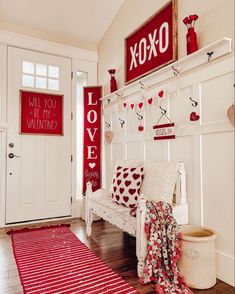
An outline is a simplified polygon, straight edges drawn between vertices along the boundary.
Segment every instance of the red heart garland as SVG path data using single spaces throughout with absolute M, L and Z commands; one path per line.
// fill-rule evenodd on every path
M 131 109 L 134 109 L 135 104 L 130 104 Z
M 144 105 L 142 101 L 141 103 L 138 104 L 138 108 L 141 109 L 143 106 Z
M 123 104 L 123 105 L 124 110 L 127 106 L 127 103 L 125 101 Z
M 149 105 L 151 105 L 153 101 L 153 98 L 149 98 L 147 101 Z
M 190 121 L 195 121 L 199 120 L 200 116 L 197 114 L 195 113 L 197 112 L 191 112 L 190 117 Z
M 158 94 L 158 96 L 162 98 L 164 94 L 164 91 L 162 89 Z
M 141 133 L 144 129 L 144 127 L 140 125 L 139 127 L 138 125 L 138 129 Z

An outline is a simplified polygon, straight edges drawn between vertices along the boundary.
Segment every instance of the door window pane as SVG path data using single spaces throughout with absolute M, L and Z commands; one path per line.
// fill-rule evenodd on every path
M 81 199 L 82 195 L 83 175 L 83 126 L 84 122 L 83 111 L 84 104 L 83 97 L 83 87 L 88 85 L 87 84 L 87 73 L 83 72 L 77 72 L 76 77 L 76 94 L 77 98 L 76 101 L 77 101 L 76 106 L 76 113 L 77 113 L 76 117 L 77 143 L 77 153 L 76 151 L 77 159 L 76 165 L 77 169 L 77 191 L 76 196 L 77 194 L 77 199 Z
M 34 74 L 34 63 L 23 61 L 23 66 L 22 64 L 23 69 L 23 73 L 32 74 Z
M 45 78 L 40 77 L 36 77 L 36 88 L 40 88 L 45 89 L 47 88 L 47 79 Z
M 36 75 L 45 76 L 47 75 L 47 65 L 43 64 L 36 64 Z
M 53 90 L 57 90 L 58 92 L 59 88 L 59 80 L 52 79 L 48 79 L 48 89 Z
M 49 66 L 48 69 L 48 76 L 54 78 L 59 78 L 59 67 L 53 66 Z
M 34 87 L 34 76 L 27 75 L 23 75 L 22 78 L 22 85 L 25 87 Z

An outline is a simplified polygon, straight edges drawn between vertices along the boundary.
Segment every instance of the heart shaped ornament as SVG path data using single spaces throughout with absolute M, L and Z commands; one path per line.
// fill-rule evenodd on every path
M 97 165 L 93 162 L 91 163 L 89 163 L 89 167 L 92 169 Z
M 230 122 L 233 127 L 235 128 L 235 104 L 234 104 L 230 106 L 227 111 L 227 115 Z
M 162 98 L 164 94 L 164 91 L 162 89 L 158 94 L 159 97 Z
M 197 113 L 196 115 L 196 112 L 191 112 L 190 117 L 190 121 L 196 121 L 200 119 L 200 117 Z
M 153 102 L 153 98 L 149 98 L 147 101 L 150 106 Z
M 139 126 L 138 127 L 138 131 L 142 132 L 144 129 L 145 128 L 141 125 Z
M 112 140 L 113 136 L 113 135 L 112 131 L 105 131 L 105 139 L 106 143 L 110 144 Z

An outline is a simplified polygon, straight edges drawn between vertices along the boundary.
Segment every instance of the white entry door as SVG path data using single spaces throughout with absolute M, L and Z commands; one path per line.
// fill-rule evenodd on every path
M 17 48 L 9 47 L 8 52 L 8 88 L 7 119 L 10 127 L 7 134 L 7 184 L 6 207 L 6 224 L 13 223 L 59 217 L 71 215 L 71 189 L 72 185 L 71 180 L 71 102 L 71 60 L 67 58 L 55 56 Z M 20 90 L 24 90 L 63 95 L 63 136 L 46 135 L 38 134 L 20 134 Z

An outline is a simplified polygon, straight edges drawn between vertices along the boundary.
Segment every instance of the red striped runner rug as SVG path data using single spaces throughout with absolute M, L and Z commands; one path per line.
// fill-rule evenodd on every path
M 13 250 L 21 281 L 25 294 L 73 294 L 77 293 L 82 294 L 100 294 L 104 293 L 113 294 L 127 294 L 138 293 L 137 291 L 98 257 L 77 238 L 69 229 L 66 225 L 61 226 L 47 227 L 27 230 L 15 231 L 11 232 Z

